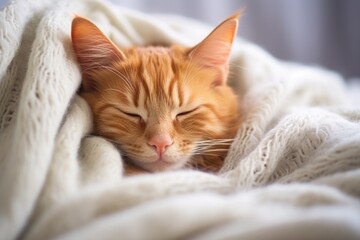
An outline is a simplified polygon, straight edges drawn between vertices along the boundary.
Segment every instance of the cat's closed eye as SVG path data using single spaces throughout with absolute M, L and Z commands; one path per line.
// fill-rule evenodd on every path
M 125 111 L 118 107 L 114 107 L 117 111 L 121 112 L 121 113 L 129 118 L 133 119 L 134 120 L 140 121 L 141 119 L 143 122 L 143 117 L 139 114 L 131 112 Z
M 182 111 L 181 110 L 178 114 L 177 112 L 176 119 L 178 120 L 184 117 L 186 117 L 198 110 L 200 107 L 197 107 L 190 110 Z

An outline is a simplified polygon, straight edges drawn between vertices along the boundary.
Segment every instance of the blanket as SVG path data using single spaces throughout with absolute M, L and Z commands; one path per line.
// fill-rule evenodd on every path
M 12 0 L 0 13 L 0 239 L 23 239 L 28 240 L 51 239 L 360 239 L 360 103 L 352 101 L 351 94 L 360 94 L 359 89 L 354 84 L 350 92 L 343 78 L 334 72 L 278 60 L 254 44 L 238 39 L 233 48 L 230 64 L 230 83 L 239 95 L 243 110 L 241 126 L 219 173 L 213 174 L 187 169 L 169 172 L 124 177 L 122 156 L 111 143 L 99 137 L 91 136 L 92 118 L 88 105 L 76 93 L 81 81 L 81 74 L 71 45 L 70 32 L 71 22 L 76 13 L 92 20 L 119 46 L 144 45 L 155 42 L 176 43 L 188 46 L 193 46 L 209 33 L 210 26 L 183 17 L 167 15 L 150 15 L 119 7 L 101 0 L 56 1 L 46 0 Z

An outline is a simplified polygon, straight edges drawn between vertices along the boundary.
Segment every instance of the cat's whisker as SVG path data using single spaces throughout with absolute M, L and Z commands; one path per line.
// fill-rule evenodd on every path
M 196 142 L 196 144 L 206 144 L 204 145 L 208 144 L 210 145 L 211 144 L 230 144 L 234 141 L 233 140 L 229 140 L 227 141 L 215 141 L 201 142 Z
M 123 79 L 132 86 L 132 83 L 126 75 L 122 72 L 121 72 L 117 69 L 111 66 L 109 66 L 105 67 L 109 70 L 113 71 L 113 74 L 114 72 L 117 76 L 121 76 L 122 80 Z
M 217 144 L 211 144 L 197 145 L 195 146 L 194 151 L 206 151 L 210 149 L 218 149 L 220 147 L 225 147 L 220 149 L 228 149 L 228 147 L 232 144 L 230 143 L 219 143 Z M 217 148 L 214 148 L 215 147 Z
M 219 148 L 217 149 L 207 149 L 203 151 L 203 153 L 212 152 L 219 152 L 228 151 L 228 149 L 223 149 Z
M 228 151 L 228 148 L 224 149 L 199 149 L 193 150 L 193 153 L 202 154 L 202 153 L 211 152 L 219 152 Z
M 230 146 L 230 144 L 214 144 L 212 145 L 204 145 L 200 146 L 202 145 L 198 145 L 194 148 L 197 149 L 204 150 L 216 147 L 221 147 L 226 148 Z
M 230 140 L 209 140 L 201 141 L 194 143 L 198 146 L 206 146 L 223 145 L 231 145 L 233 141 L 233 139 L 228 139 Z
M 205 143 L 203 144 L 197 144 L 198 147 L 211 147 L 220 145 L 221 146 L 228 146 L 232 144 L 233 143 Z
M 128 83 L 131 84 L 131 82 L 124 76 L 122 72 L 121 72 L 115 68 L 111 66 L 107 66 L 105 65 L 100 67 L 103 69 L 105 69 L 112 72 L 113 73 Z
M 222 157 L 224 156 L 220 154 L 206 153 L 202 153 L 200 154 L 193 154 L 196 155 L 206 156 L 217 157 Z
M 106 69 L 111 72 L 113 73 L 125 82 L 130 91 L 134 93 L 135 91 L 135 90 L 131 81 L 122 73 L 118 70 L 112 67 L 108 66 L 102 66 L 102 68 Z
M 234 139 L 232 138 L 225 139 L 221 139 L 213 138 L 215 139 L 211 139 L 201 140 L 197 142 L 207 142 L 222 141 L 231 141 Z
M 208 147 L 195 147 L 193 150 L 193 151 L 202 152 L 214 149 L 223 149 L 227 149 L 227 146 L 218 146 L 215 148 L 213 147 L 215 146 L 210 146 Z
M 207 146 L 228 146 L 232 144 L 234 142 L 214 142 L 216 143 L 212 143 Z
M 193 152 L 193 154 L 200 155 L 205 155 L 209 153 L 217 153 L 221 154 L 220 153 L 228 151 L 228 149 L 216 149 L 218 150 L 209 151 L 203 150 L 205 151 L 195 152 L 197 151 Z
M 102 91 L 106 92 L 111 91 L 116 92 L 120 94 L 125 94 L 126 92 L 119 89 L 109 88 Z

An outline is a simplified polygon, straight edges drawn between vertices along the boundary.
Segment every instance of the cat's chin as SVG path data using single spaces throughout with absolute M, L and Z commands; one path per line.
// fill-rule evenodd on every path
M 175 162 L 171 162 L 164 160 L 160 159 L 152 162 L 141 162 L 139 161 L 135 164 L 142 168 L 151 172 L 159 172 L 172 170 L 176 170 L 181 168 L 186 164 L 187 160 L 188 159 L 182 159 Z

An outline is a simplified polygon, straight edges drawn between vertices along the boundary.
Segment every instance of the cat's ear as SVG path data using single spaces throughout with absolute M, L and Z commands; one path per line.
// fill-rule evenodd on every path
M 71 32 L 72 44 L 81 68 L 83 76 L 82 86 L 84 90 L 90 89 L 92 85 L 91 80 L 91 75 L 93 70 L 108 66 L 115 61 L 124 60 L 125 56 L 120 49 L 115 46 L 110 39 L 105 36 L 97 26 L 87 19 L 82 17 L 76 16 L 72 22 L 72 28 Z
M 215 68 L 219 69 L 225 75 L 227 69 L 227 65 L 233 42 L 234 38 L 235 38 L 238 26 L 238 19 L 241 15 L 241 11 L 239 11 L 221 23 L 201 42 L 190 50 L 189 57 L 193 60 L 197 61 L 201 66 Z M 219 81 L 216 85 L 221 84 L 226 81 L 226 77 L 224 76 L 223 75 L 223 79 Z

